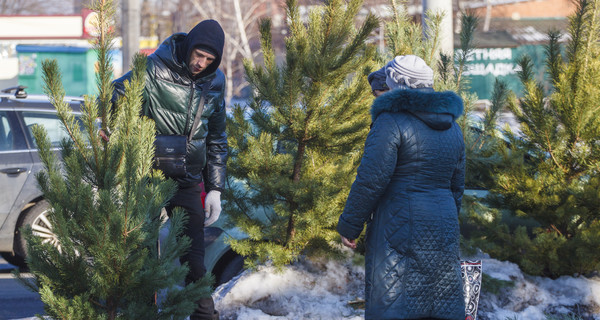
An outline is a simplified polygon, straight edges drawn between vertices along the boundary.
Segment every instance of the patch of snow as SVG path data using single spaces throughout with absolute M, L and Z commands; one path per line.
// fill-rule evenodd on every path
M 254 271 L 246 271 L 231 281 L 235 283 L 232 287 L 228 283 L 218 287 L 214 294 L 215 305 L 223 320 L 232 319 L 250 319 L 263 320 L 286 319 L 346 319 L 359 320 L 364 318 L 364 309 L 354 309 L 348 302 L 364 298 L 364 268 L 336 261 L 325 262 L 301 262 L 277 271 L 273 266 L 262 266 Z
M 252 272 L 248 270 L 217 289 L 213 295 L 216 308 L 220 312 L 222 320 L 242 319 L 247 320 L 345 319 L 358 320 L 364 319 L 364 310 L 352 307 L 349 302 L 364 299 L 364 267 L 354 265 L 348 261 L 322 261 L 318 262 L 299 262 L 278 271 L 273 266 L 262 266 Z M 523 274 L 516 264 L 482 257 L 484 274 L 497 279 L 515 282 L 513 286 L 502 289 L 498 295 L 486 291 L 484 280 L 477 319 L 482 320 L 546 320 L 548 315 L 560 315 L 575 314 L 586 320 L 600 320 L 600 277 L 585 278 L 564 276 L 555 280 Z
M 564 276 L 554 280 L 547 278 L 527 275 L 523 274 L 516 264 L 509 262 L 489 259 L 482 259 L 483 267 L 483 273 L 500 280 L 513 281 L 515 286 L 501 290 L 497 296 L 485 291 L 485 281 L 482 287 L 483 292 L 480 300 L 479 315 L 478 319 L 504 319 L 545 320 L 547 315 L 570 314 L 576 314 L 585 319 L 600 319 L 600 277 L 591 277 L 593 278 Z

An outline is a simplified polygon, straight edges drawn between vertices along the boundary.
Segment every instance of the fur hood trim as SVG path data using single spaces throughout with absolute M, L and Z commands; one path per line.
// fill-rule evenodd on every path
M 443 113 L 452 115 L 454 121 L 463 113 L 463 101 L 457 94 L 451 91 L 437 92 L 431 90 L 409 89 L 405 90 L 397 89 L 388 92 L 382 95 L 375 100 L 371 109 L 372 121 L 374 122 L 379 115 L 384 112 L 388 112 L 397 113 L 405 111 L 414 112 L 425 112 L 441 114 Z

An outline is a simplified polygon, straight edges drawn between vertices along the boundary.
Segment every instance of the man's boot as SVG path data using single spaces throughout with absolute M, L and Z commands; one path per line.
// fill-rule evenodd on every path
M 190 317 L 190 320 L 219 320 L 219 313 L 214 308 L 214 302 L 211 296 L 206 298 L 202 298 L 196 301 L 197 305 L 196 309 L 194 311 Z

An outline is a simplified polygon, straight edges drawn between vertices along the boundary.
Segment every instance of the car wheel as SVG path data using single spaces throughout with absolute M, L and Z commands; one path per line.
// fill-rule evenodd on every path
M 23 261 L 27 255 L 27 247 L 26 240 L 21 230 L 22 227 L 30 225 L 35 236 L 42 238 L 42 243 L 49 243 L 55 246 L 59 247 L 57 236 L 53 232 L 53 227 L 48 217 L 48 213 L 51 211 L 47 201 L 44 200 L 37 203 L 32 207 L 23 212 L 22 216 L 21 216 L 17 225 L 17 229 L 15 232 L 15 256 L 22 257 Z
M 233 258 L 229 260 L 229 261 L 222 270 L 217 278 L 216 286 L 218 286 L 229 281 L 234 277 L 241 273 L 244 268 L 244 257 L 236 254 Z

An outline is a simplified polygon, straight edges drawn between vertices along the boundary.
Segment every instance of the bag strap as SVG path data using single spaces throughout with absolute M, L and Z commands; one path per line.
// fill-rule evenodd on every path
M 202 85 L 202 91 L 200 100 L 197 112 L 195 116 L 194 121 L 192 127 L 188 136 L 188 142 L 192 141 L 192 137 L 199 124 L 204 107 L 207 92 L 211 83 L 210 81 L 206 82 Z

